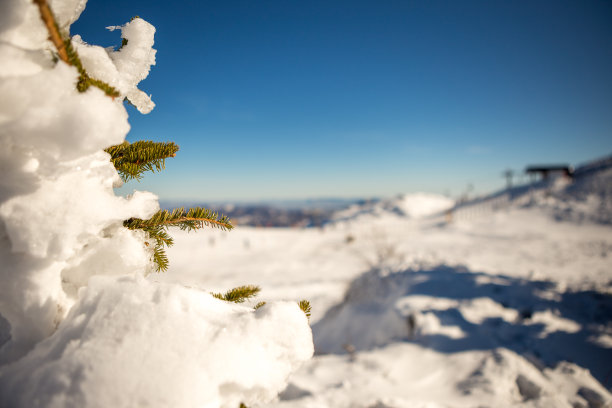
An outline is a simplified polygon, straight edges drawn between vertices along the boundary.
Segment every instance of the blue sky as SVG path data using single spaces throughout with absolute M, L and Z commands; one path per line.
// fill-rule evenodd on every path
M 157 64 L 139 88 L 151 94 L 158 107 L 146 116 L 129 107 L 131 130 L 127 140 L 176 141 L 181 147 L 177 157 L 168 161 L 166 170 L 124 187 L 122 191 L 150 190 L 167 200 L 249 200 L 390 196 L 400 193 L 422 191 L 459 195 L 472 183 L 477 193 L 504 187 L 503 170 L 510 168 L 521 172 L 528 163 L 578 163 L 612 153 L 612 1 L 519 0 L 322 1 L 185 1 L 181 2 L 90 0 L 82 17 L 70 30 L 90 43 L 107 46 L 120 44 L 119 33 L 106 31 L 104 27 L 123 24 L 136 14 L 156 26 Z

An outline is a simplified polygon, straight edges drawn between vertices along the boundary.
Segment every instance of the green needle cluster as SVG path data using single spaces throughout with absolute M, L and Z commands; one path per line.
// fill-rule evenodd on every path
M 124 221 L 124 227 L 133 230 L 139 229 L 144 231 L 149 239 L 153 241 L 154 245 L 153 250 L 153 261 L 156 263 L 158 272 L 167 270 L 169 261 L 165 252 L 165 247 L 169 247 L 173 245 L 173 240 L 166 230 L 170 227 L 177 227 L 183 230 L 196 230 L 208 226 L 222 229 L 223 230 L 231 230 L 233 226 L 227 216 L 219 216 L 215 211 L 200 207 L 196 207 L 186 210 L 183 208 L 178 208 L 171 211 L 161 210 L 156 213 L 150 218 L 145 220 L 137 218 L 131 218 Z
M 172 142 L 139 141 L 132 143 L 126 141 L 121 144 L 110 147 L 104 150 L 111 155 L 111 161 L 117 170 L 124 183 L 133 179 L 140 180 L 143 173 L 147 171 L 158 172 L 165 168 L 165 158 L 174 157 L 179 149 L 178 145 Z

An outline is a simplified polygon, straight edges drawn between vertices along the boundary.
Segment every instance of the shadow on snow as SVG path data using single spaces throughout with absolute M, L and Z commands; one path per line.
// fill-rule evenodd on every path
M 612 296 L 595 291 L 561 292 L 553 282 L 528 280 L 499 275 L 492 275 L 470 271 L 462 267 L 451 267 L 442 265 L 428 270 L 411 270 L 384 275 L 375 270 L 365 273 L 352 282 L 342 302 L 329 310 L 323 318 L 312 326 L 317 353 L 342 353 L 347 351 L 372 349 L 397 341 L 410 341 L 441 352 L 450 353 L 473 350 L 486 350 L 502 347 L 515 351 L 535 363 L 553 366 L 562 361 L 568 361 L 590 370 L 592 375 L 609 389 L 612 372 Z M 470 318 L 469 309 L 483 318 Z

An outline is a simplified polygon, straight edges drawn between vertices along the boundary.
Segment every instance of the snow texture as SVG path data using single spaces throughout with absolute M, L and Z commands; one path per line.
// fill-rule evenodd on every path
M 23 1 L 11 4 L 8 13 L 14 17 L 0 32 L 1 52 L 11 60 L 0 78 L 0 135 L 3 145 L 0 160 L 3 177 L 0 183 L 0 251 L 3 261 L 0 277 L 5 284 L 0 287 L 0 312 L 11 324 L 11 341 L 2 348 L 0 360 L 9 361 L 21 356 L 37 342 L 50 335 L 75 300 L 64 291 L 62 286 L 76 284 L 62 277 L 63 270 L 82 262 L 82 252 L 91 253 L 91 247 L 106 241 L 106 248 L 115 240 L 112 233 L 125 217 L 150 217 L 158 208 L 156 197 L 150 193 L 138 193 L 127 199 L 115 196 L 112 187 L 119 177 L 102 149 L 123 141 L 129 129 L 126 110 L 119 101 L 114 101 L 95 88 L 85 93 L 76 92 L 77 70 L 62 63 L 53 65 L 49 51 L 50 43 L 38 31 L 44 29 L 38 10 L 31 2 Z M 149 255 L 142 245 L 142 237 L 135 233 L 128 235 L 121 233 L 121 241 L 134 241 L 134 252 L 118 256 L 118 270 L 125 270 L 124 263 L 134 267 L 133 272 L 144 272 L 147 267 Z M 71 17 L 59 13 L 59 21 L 70 21 Z M 114 248 L 121 253 L 119 243 Z
M 117 51 L 86 44 L 77 36 L 71 38 L 90 76 L 113 84 L 122 96 L 112 99 L 95 86 L 80 94 L 76 89 L 78 70 L 60 61 L 54 62 L 51 44 L 36 5 L 28 0 L 0 1 L 0 137 L 3 147 L 0 152 L 0 282 L 0 407 L 106 407 L 110 406 L 235 407 L 242 401 L 249 404 L 269 400 L 286 386 L 285 378 L 313 354 L 312 335 L 305 316 L 295 303 L 271 302 L 257 311 L 245 306 L 230 305 L 200 290 L 190 289 L 178 283 L 157 283 L 146 277 L 151 270 L 151 251 L 142 232 L 124 229 L 123 220 L 134 217 L 147 219 L 159 209 L 156 195 L 139 191 L 127 198 L 114 195 L 113 187 L 122 183 L 104 148 L 123 142 L 129 129 L 128 116 L 122 102 L 124 96 L 143 113 L 149 112 L 155 105 L 137 86 L 155 62 L 154 27 L 138 17 L 120 28 L 127 43 Z M 65 33 L 85 8 L 84 0 L 54 0 L 49 3 Z
M 116 51 L 86 44 L 79 35 L 72 36 L 72 41 L 87 72 L 93 77 L 104 81 L 119 90 L 121 94 L 121 98 L 125 97 L 142 113 L 149 113 L 155 106 L 149 95 L 137 88 L 137 84 L 148 76 L 151 66 L 155 64 L 155 56 L 156 52 L 153 48 L 155 28 L 143 19 L 137 17 L 123 26 L 117 26 L 106 27 L 110 30 L 120 29 L 122 38 L 128 42 Z
M 28 407 L 34 401 L 41 407 L 123 407 L 146 406 L 173 407 L 238 407 L 241 402 L 250 404 L 272 399 L 285 385 L 285 379 L 292 369 L 312 356 L 312 344 L 306 318 L 295 302 L 276 302 L 257 309 L 220 301 L 207 293 L 178 285 L 152 282 L 142 278 L 97 276 L 91 279 L 80 300 L 71 310 L 54 335 L 38 344 L 34 350 L 17 363 L 4 369 L 0 384 L 1 406 Z

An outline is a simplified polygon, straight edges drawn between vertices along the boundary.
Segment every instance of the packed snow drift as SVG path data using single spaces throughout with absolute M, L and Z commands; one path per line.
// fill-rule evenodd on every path
M 76 35 L 69 39 L 89 76 L 114 86 L 120 96 L 111 97 L 93 85 L 83 92 L 76 90 L 80 74 L 75 66 L 57 58 L 58 51 L 49 39 L 54 23 L 44 24 L 38 4 L 29 0 L 9 0 L 0 2 L 0 172 L 0 282 L 0 407 L 130 407 L 137 406 L 208 407 L 237 407 L 241 402 L 249 405 L 268 401 L 286 386 L 286 377 L 313 354 L 312 336 L 306 317 L 295 302 L 270 302 L 256 311 L 251 305 L 230 305 L 204 291 L 145 278 L 151 271 L 152 249 L 145 245 L 145 232 L 123 228 L 123 221 L 132 217 L 147 219 L 159 209 L 155 194 L 139 191 L 127 198 L 115 195 L 113 188 L 122 183 L 104 148 L 123 142 L 129 129 L 128 114 L 122 102 L 125 98 L 145 114 L 155 107 L 149 96 L 136 87 L 155 63 L 154 27 L 138 17 L 118 28 L 125 42 L 117 50 L 88 44 Z M 59 30 L 67 32 L 86 4 L 83 0 L 49 0 Z

